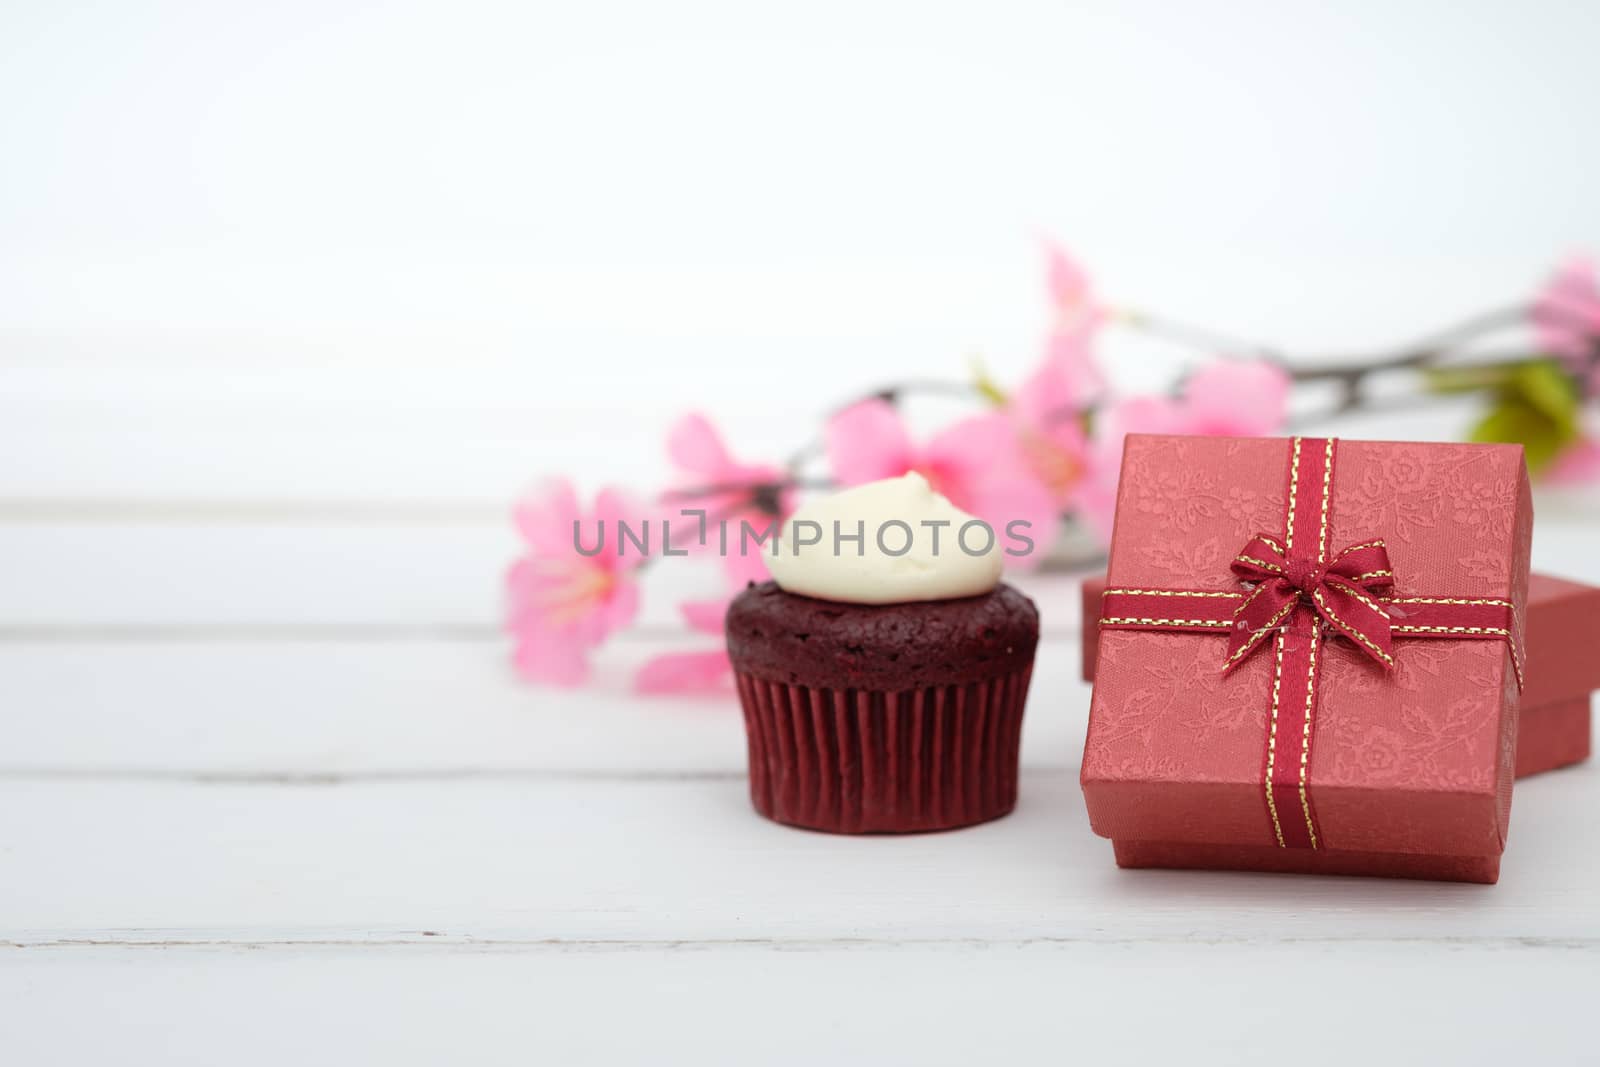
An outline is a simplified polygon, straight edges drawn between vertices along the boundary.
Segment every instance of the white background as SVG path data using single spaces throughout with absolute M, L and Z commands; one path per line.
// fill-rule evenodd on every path
M 168 490 L 313 488 L 276 483 L 268 467 L 300 460 L 357 495 L 461 494 L 492 505 L 550 466 L 598 479 L 648 480 L 663 472 L 654 442 L 677 412 L 705 407 L 755 456 L 786 452 L 830 403 L 905 376 L 961 377 L 973 352 L 1012 381 L 1034 360 L 1045 319 L 1037 240 L 1052 234 L 1078 253 L 1112 299 L 1315 353 L 1368 350 L 1526 295 L 1568 251 L 1600 247 L 1600 101 L 1592 53 L 1600 13 L 1589 3 L 867 5 L 410 3 L 10 3 L 0 39 L 0 327 L 6 368 L 31 401 L 3 432 L 110 430 L 144 412 L 121 399 L 133 373 L 181 426 L 253 434 L 212 486 L 181 455 L 88 470 L 7 456 L 15 479 L 39 494 L 119 492 L 159 469 Z M 474 435 L 453 465 L 435 450 L 420 477 L 353 466 L 320 435 L 341 428 L 381 446 L 441 421 Z M 83 367 L 101 394 L 65 409 L 32 370 Z M 620 411 L 635 448 L 614 448 Z M 1110 353 L 1136 364 L 1146 349 L 1123 345 Z
M 1071 582 L 1037 586 L 1049 632 L 1030 708 L 1022 807 L 1002 824 L 966 833 L 892 841 L 835 840 L 765 825 L 744 806 L 742 737 L 729 701 L 638 702 L 625 672 L 652 652 L 698 644 L 670 628 L 672 591 L 653 592 L 646 629 L 605 653 L 597 686 L 577 693 L 529 689 L 512 680 L 496 630 L 510 499 L 540 474 L 653 486 L 666 472 L 659 439 L 681 411 L 706 410 L 751 459 L 785 455 L 833 402 L 904 377 L 961 377 L 976 352 L 1006 381 L 1030 367 L 1046 324 L 1038 241 L 1061 238 L 1114 300 L 1318 354 L 1369 351 L 1528 294 L 1566 252 L 1600 248 L 1600 7 L 1586 3 L 525 4 L 11 3 L 0 5 L 0 1015 L 16 1062 L 425 1062 L 449 1055 L 509 1062 L 961 1060 L 1027 1052 L 1114 1062 L 1182 1052 L 1242 1063 L 1305 1023 L 1254 1009 L 1291 979 L 1324 1012 L 1297 1061 L 1379 1060 L 1421 1030 L 1455 1061 L 1580 1060 L 1595 986 L 1600 886 L 1590 767 L 1524 783 L 1500 887 L 1120 872 L 1084 822 L 1074 780 L 1088 690 L 1075 681 L 1076 606 Z M 1582 557 L 1594 502 L 1541 500 L 1538 565 L 1600 581 Z M 1183 353 L 1116 336 L 1106 349 L 1119 381 L 1163 381 Z M 1460 423 L 1403 421 L 1385 433 L 1444 435 Z

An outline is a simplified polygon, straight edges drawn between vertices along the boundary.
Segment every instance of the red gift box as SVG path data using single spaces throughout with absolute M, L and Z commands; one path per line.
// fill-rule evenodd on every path
M 1519 446 L 1129 435 L 1125 445 L 1081 780 L 1093 830 L 1113 840 L 1118 864 L 1399 876 L 1494 882 L 1508 827 L 1516 745 L 1533 506 Z
M 1528 680 L 1521 699 L 1515 771 L 1518 778 L 1581 763 L 1589 757 L 1592 748 L 1591 693 L 1600 687 L 1600 656 L 1593 654 L 1600 645 L 1600 588 L 1539 573 L 1530 575 L 1525 629 L 1528 658 Z M 1106 584 L 1105 578 L 1089 578 L 1082 583 L 1082 677 L 1093 683 L 1099 639 L 1098 620 Z

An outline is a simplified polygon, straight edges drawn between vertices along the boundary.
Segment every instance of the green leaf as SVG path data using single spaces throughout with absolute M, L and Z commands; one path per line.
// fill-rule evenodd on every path
M 1580 437 L 1580 407 L 1582 399 L 1577 385 L 1560 362 L 1545 357 L 1471 366 L 1425 368 L 1422 375 L 1429 390 L 1443 394 L 1486 392 L 1493 399 L 1489 410 L 1473 428 L 1470 436 L 1473 441 L 1522 444 L 1530 471 L 1537 473 Z
M 1566 437 L 1560 433 L 1559 428 L 1536 409 L 1515 401 L 1503 400 L 1477 423 L 1471 430 L 1470 439 L 1477 442 L 1522 444 L 1530 472 L 1536 473 L 1551 462 L 1567 443 Z
M 1515 371 L 1511 386 L 1531 404 L 1557 421 L 1570 426 L 1576 431 L 1582 398 L 1576 384 L 1563 366 L 1554 360 L 1541 359 L 1523 363 Z
M 1530 472 L 1538 473 L 1562 451 L 1577 441 L 1581 433 L 1579 418 L 1581 398 L 1575 384 L 1559 363 L 1551 360 L 1534 360 L 1509 366 L 1505 377 L 1495 388 L 1495 401 L 1488 413 L 1472 429 L 1471 440 L 1483 442 L 1520 443 L 1523 447 Z

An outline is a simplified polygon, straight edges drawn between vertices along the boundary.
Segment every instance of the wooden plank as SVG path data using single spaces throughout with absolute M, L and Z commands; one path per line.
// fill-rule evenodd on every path
M 402 526 L 364 523 L 78 524 L 0 524 L 0 587 L 8 591 L 0 604 L 0 621 L 9 626 L 56 627 L 72 624 L 110 625 L 371 624 L 492 625 L 498 621 L 503 572 L 519 549 L 508 517 L 504 523 L 473 522 Z
M 0 523 L 0 638 L 54 634 L 72 628 L 164 631 L 230 627 L 255 637 L 250 628 L 304 628 L 303 636 L 339 636 L 339 628 L 353 628 L 369 639 L 392 627 L 400 638 L 413 640 L 433 627 L 494 639 L 502 611 L 503 574 L 523 548 L 510 523 L 509 508 L 503 521 L 458 520 L 420 523 L 271 521 L 87 523 Z M 645 574 L 640 622 L 650 628 L 682 633 L 678 601 L 725 596 L 727 582 L 715 559 L 659 559 Z M 1079 614 L 1076 576 L 1019 574 L 1009 578 L 1044 605 L 1044 623 L 1054 633 L 1075 633 Z
M 631 692 L 631 676 L 643 659 L 664 651 L 715 648 L 716 638 L 687 635 L 616 643 L 597 658 L 594 683 L 578 691 L 529 686 L 513 677 L 505 645 L 494 641 L 293 640 L 113 642 L 0 642 L 0 771 L 56 774 L 127 773 L 260 779 L 534 773 L 743 773 L 746 758 L 743 724 L 731 686 L 722 696 L 644 698 Z M 1039 655 L 1025 727 L 1023 757 L 1029 765 L 1063 767 L 1076 764 L 1086 722 L 1088 689 L 1079 681 L 1077 640 L 1069 637 L 1048 641 Z
M 334 787 L 147 782 L 0 782 L 0 847 L 8 874 L 0 883 L 0 940 L 29 945 L 75 941 L 240 943 L 429 940 L 428 932 L 476 942 L 811 943 L 831 941 L 1164 941 L 1199 944 L 1294 940 L 1483 942 L 1556 941 L 1592 952 L 1600 935 L 1594 888 L 1600 881 L 1600 836 L 1586 804 L 1599 772 L 1592 766 L 1522 783 L 1501 883 L 1497 887 L 1380 880 L 1116 870 L 1108 843 L 1090 833 L 1073 772 L 1030 771 L 1016 813 L 987 826 L 947 834 L 854 838 L 792 830 L 753 815 L 742 779 L 382 782 Z
M 669 470 L 664 444 L 670 425 L 685 413 L 699 411 L 713 418 L 739 456 L 779 463 L 816 436 L 827 410 L 885 383 L 845 375 L 796 383 L 778 362 L 748 363 L 742 372 L 686 374 L 668 350 L 647 361 L 630 345 L 630 368 L 620 370 L 616 351 L 423 366 L 402 362 L 379 365 L 333 361 L 240 363 L 222 355 L 195 363 L 0 364 L 0 497 L 53 501 L 82 499 L 211 501 L 294 500 L 336 505 L 431 502 L 448 512 L 492 510 L 541 477 L 565 474 L 588 488 L 614 482 L 646 491 L 664 486 Z M 965 369 L 959 355 L 950 361 L 957 380 Z M 782 400 L 753 406 L 751 394 Z
M 503 573 L 521 549 L 507 511 L 505 520 L 451 519 L 422 522 L 250 518 L 244 521 L 0 522 L 0 639 L 72 628 L 192 629 L 213 626 L 241 629 L 305 627 L 307 636 L 338 627 L 364 628 L 369 639 L 387 626 L 409 641 L 430 627 L 476 630 L 478 636 L 493 637 L 501 614 Z M 676 606 L 680 600 L 715 598 L 728 588 L 714 559 L 659 559 L 644 577 L 642 624 L 675 633 L 682 629 Z M 1593 520 L 1554 510 L 1541 512 L 1534 544 L 1535 568 L 1600 584 L 1600 559 L 1591 550 Z M 1047 632 L 1076 633 L 1079 611 L 1075 574 L 1013 574 L 1010 579 L 1039 602 Z
M 126 1062 L 255 1065 L 298 1063 L 667 1064 L 972 1063 L 1060 1059 L 1110 1065 L 1192 1062 L 1281 1065 L 1287 1047 L 1302 1066 L 1415 1060 L 1457 1064 L 1576 1063 L 1591 1041 L 1587 1020 L 1600 973 L 1593 948 L 1547 944 L 1290 943 L 1103 944 L 1031 942 L 1018 945 L 809 946 L 627 949 L 320 946 L 276 951 L 230 947 L 139 949 L 0 950 L 0 996 L 9 1059 L 32 1065 Z M 1281 1003 L 1288 985 L 1295 1011 L 1267 1012 L 1262 1006 Z

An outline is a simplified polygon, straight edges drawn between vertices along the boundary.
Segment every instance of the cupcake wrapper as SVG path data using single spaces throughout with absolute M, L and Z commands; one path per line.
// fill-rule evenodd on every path
M 942 830 L 983 822 L 1009 813 L 1015 806 L 1020 732 L 1031 669 L 979 682 L 892 692 L 815 688 L 764 681 L 742 672 L 736 676 L 748 733 L 751 794 L 754 807 L 763 815 L 786 824 L 837 833 L 888 833 Z

